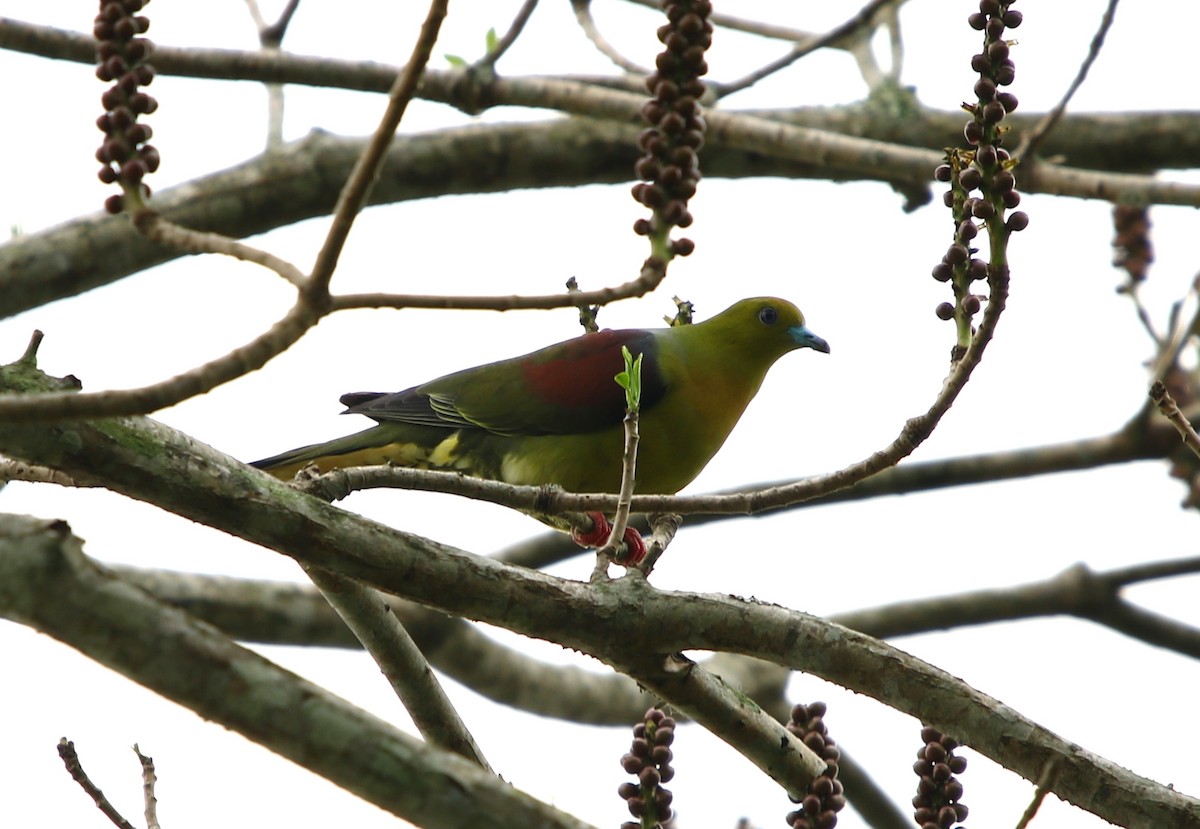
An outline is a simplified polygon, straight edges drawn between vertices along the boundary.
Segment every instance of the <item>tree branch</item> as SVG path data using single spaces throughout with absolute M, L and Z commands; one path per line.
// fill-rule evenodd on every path
M 585 824 L 529 797 L 460 756 L 430 747 L 258 655 L 233 644 L 215 630 L 160 602 L 87 559 L 65 522 L 0 515 L 0 606 L 5 616 L 41 630 L 145 686 L 251 739 L 392 813 L 423 826 L 453 829 L 467 822 L 482 826 L 507 821 L 509 825 L 563 829 L 585 829 Z
M 1036 780 L 1047 762 L 1056 757 L 1062 769 L 1053 789 L 1057 795 L 1113 822 L 1176 825 L 1200 819 L 1199 802 L 1131 773 L 1064 740 L 940 670 L 869 637 L 798 612 L 724 596 L 666 592 L 633 586 L 630 576 L 606 583 L 604 589 L 507 566 L 343 512 L 224 456 L 150 419 L 133 418 L 71 425 L 70 430 L 44 425 L 0 424 L 0 451 L 74 474 L 85 472 L 102 478 L 111 489 L 274 549 L 309 565 L 326 568 L 400 596 L 589 653 L 611 664 L 693 649 L 716 650 L 758 657 L 821 677 L 870 696 L 949 733 L 1027 779 Z M 23 616 L 56 603 L 24 602 Z M 4 598 L 8 605 L 29 594 L 24 586 Z M 0 578 L 0 588 L 31 579 Z M 194 673 L 219 671 L 221 663 Z

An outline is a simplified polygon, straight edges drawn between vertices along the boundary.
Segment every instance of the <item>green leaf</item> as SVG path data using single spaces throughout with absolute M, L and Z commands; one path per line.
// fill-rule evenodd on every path
M 615 382 L 625 390 L 627 410 L 631 412 L 637 412 L 640 408 L 640 396 L 642 387 L 641 378 L 641 371 L 643 354 L 639 353 L 635 360 L 626 346 L 622 346 L 622 353 L 625 369 L 614 377 Z
M 488 30 L 486 37 L 486 50 L 489 54 L 494 51 L 498 43 L 499 38 L 494 27 Z
M 456 68 L 465 68 L 469 65 L 466 60 L 460 56 L 451 54 L 445 54 L 444 57 L 448 64 Z

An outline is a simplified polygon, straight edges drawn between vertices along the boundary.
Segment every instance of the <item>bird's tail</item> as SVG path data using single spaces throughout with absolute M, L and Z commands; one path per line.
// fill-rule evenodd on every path
M 406 466 L 422 465 L 430 450 L 423 440 L 413 440 L 412 430 L 396 429 L 397 424 L 381 424 L 357 433 L 331 441 L 305 446 L 253 462 L 249 464 L 278 478 L 289 481 L 300 469 L 315 463 L 324 473 L 337 468 L 394 463 Z

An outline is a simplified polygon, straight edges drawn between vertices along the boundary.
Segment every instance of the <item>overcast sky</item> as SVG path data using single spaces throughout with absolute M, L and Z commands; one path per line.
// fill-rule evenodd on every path
M 949 292 L 927 275 L 950 240 L 951 222 L 940 201 L 913 214 L 883 185 L 705 179 L 692 205 L 697 254 L 672 265 L 668 283 L 652 297 L 603 310 L 605 327 L 656 325 L 682 294 L 705 318 L 745 295 L 778 294 L 796 301 L 833 353 L 804 351 L 781 360 L 728 445 L 689 492 L 832 471 L 883 447 L 939 391 L 954 331 L 932 313 Z M 680 535 L 652 577 L 660 588 L 741 594 L 817 613 L 1044 579 L 1081 560 L 1097 570 L 1194 552 L 1198 515 L 1177 508 L 1185 492 L 1160 463 L 1146 464 L 730 522 Z M 70 736 L 95 779 L 132 820 L 142 808 L 134 741 L 158 761 L 160 816 L 173 829 L 229 824 L 396 826 L 395 819 L 38 634 L 0 621 L 5 719 L 0 754 L 0 825 L 101 825 L 102 818 L 61 769 L 54 744 Z M 1113 431 L 1142 404 L 1152 347 L 1127 301 L 1114 293 L 1109 205 L 1033 196 L 1023 202 L 1033 224 L 1012 243 L 1013 293 L 997 338 L 960 401 L 914 460 L 1055 442 Z M 552 293 L 571 275 L 589 289 L 630 279 L 648 251 L 628 228 L 642 211 L 624 185 L 444 199 L 369 210 L 358 221 L 333 284 L 336 292 Z M 1083 747 L 1186 792 L 1200 792 L 1194 709 L 1198 664 L 1078 621 L 1036 620 L 895 641 Z M 344 391 L 400 389 L 447 372 L 576 335 L 573 311 L 514 314 L 357 311 L 331 317 L 264 370 L 154 416 L 246 461 L 362 427 L 336 401 Z M 39 361 L 48 373 L 78 375 L 89 390 L 130 387 L 163 379 L 247 341 L 285 312 L 292 289 L 264 270 L 214 257 L 191 257 L 0 323 L 0 359 L 16 359 L 35 327 L 47 332 Z M 99 207 L 108 191 L 94 179 L 100 85 L 89 67 L 0 52 L 0 72 L 23 83 L 33 125 L 0 132 L 7 169 L 0 224 L 31 233 Z M 96 559 L 145 566 L 293 580 L 303 578 L 291 560 L 108 493 L 13 483 L 0 492 L 0 510 L 68 520 Z M 628 732 L 576 727 L 502 710 L 449 683 L 451 693 L 493 766 L 517 786 L 602 827 L 626 820 L 617 790 Z M 258 85 L 160 78 L 153 89 L 161 107 L 149 120 L 164 160 L 151 185 L 159 190 L 255 155 L 265 140 L 264 92 Z M 1190 74 L 1178 71 L 1194 37 L 1172 2 L 1126 3 L 1074 111 L 1181 108 L 1196 101 Z M 734 752 L 694 727 L 679 733 L 674 791 L 684 827 L 732 827 L 742 814 L 765 827 L 782 825 L 787 798 Z M 973 5 L 914 0 L 904 8 L 904 79 L 927 107 L 950 109 L 972 94 L 969 61 L 980 39 L 964 22 Z M 344 508 L 482 554 L 543 530 L 527 517 L 445 495 L 381 491 L 352 495 Z M 306 2 L 284 42 L 295 53 L 400 62 L 410 49 L 420 4 Z M 1015 85 L 1022 111 L 1044 111 L 1059 98 L 1083 57 L 1104 4 L 1024 4 Z M 912 795 L 917 724 L 871 700 L 798 676 L 795 699 L 830 701 L 829 728 L 903 805 Z M 498 67 L 505 74 L 611 71 L 573 25 L 568 3 L 542 3 L 517 48 Z M 843 53 L 820 53 L 727 103 L 731 107 L 847 104 L 866 90 Z M 409 724 L 376 668 L 360 653 L 261 648 L 269 657 L 389 720 Z M 163 45 L 256 48 L 255 30 L 241 1 L 150 5 L 151 36 Z M 1195 275 L 1193 209 L 1154 208 L 1156 263 L 1144 296 L 1159 325 Z M 286 136 L 296 140 L 315 127 L 349 136 L 368 133 L 383 110 L 382 96 L 288 88 Z M 964 782 L 973 825 L 1014 826 L 1032 786 L 971 753 Z M 456 0 L 436 54 L 480 55 L 488 26 L 504 29 L 520 3 Z M 653 13 L 610 0 L 593 4 L 609 38 L 634 59 L 649 64 L 655 50 Z M 722 32 L 709 56 L 714 78 L 733 78 L 786 48 Z M 89 31 L 96 3 L 0 1 L 4 16 Z M 781 19 L 774 3 L 741 3 L 737 12 L 819 32 L 850 14 L 857 4 L 806 4 Z M 317 219 L 252 240 L 307 269 L 327 226 Z M 1193 578 L 1130 590 L 1134 599 L 1198 624 Z M 430 129 L 472 120 L 446 107 L 416 102 L 401 130 Z M 1106 822 L 1054 801 L 1035 826 L 1100 829 Z M 556 647 L 497 634 L 551 661 L 580 661 Z M 572 741 L 573 763 L 546 763 L 550 742 Z M 586 579 L 592 561 L 583 555 L 553 572 Z M 481 120 L 551 117 L 543 112 L 498 110 Z M 848 809 L 840 826 L 862 826 Z

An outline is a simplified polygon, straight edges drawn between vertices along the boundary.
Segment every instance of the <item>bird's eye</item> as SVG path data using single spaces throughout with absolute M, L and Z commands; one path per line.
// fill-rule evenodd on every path
M 774 325 L 778 319 L 778 310 L 770 305 L 761 309 L 758 315 L 759 320 L 765 325 Z

